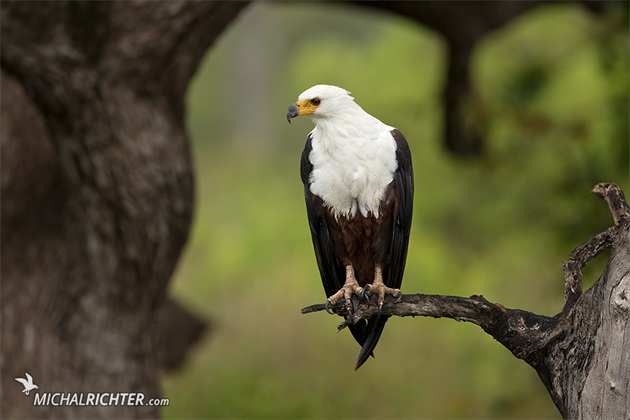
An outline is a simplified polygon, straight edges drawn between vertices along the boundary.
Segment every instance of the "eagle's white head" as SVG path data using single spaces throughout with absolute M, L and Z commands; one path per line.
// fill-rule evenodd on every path
M 288 108 L 287 115 L 287 119 L 290 123 L 290 119 L 302 115 L 306 115 L 315 121 L 343 116 L 363 111 L 354 101 L 354 99 L 347 90 L 336 86 L 322 84 L 313 86 L 300 94 L 297 101 Z
M 396 152 L 397 144 L 391 132 L 394 128 L 383 123 L 363 110 L 354 100 L 348 91 L 339 87 L 327 85 L 316 85 L 300 94 L 297 101 L 288 108 L 287 120 L 304 114 L 312 119 L 315 125 L 308 138 L 312 149 L 308 156 L 312 169 L 310 176 L 310 191 L 321 198 L 327 206 L 333 209 L 335 216 L 353 217 L 359 212 L 366 218 L 370 213 L 378 217 L 381 201 L 397 167 Z

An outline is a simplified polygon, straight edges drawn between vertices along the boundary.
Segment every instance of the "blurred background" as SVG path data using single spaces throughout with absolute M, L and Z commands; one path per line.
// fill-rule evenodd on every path
M 305 88 L 322 83 L 338 85 L 350 90 L 358 103 L 368 112 L 405 133 L 412 151 L 416 186 L 413 223 L 403 292 L 459 295 L 483 294 L 488 300 L 550 316 L 560 311 L 564 302 L 562 262 L 576 246 L 612 224 L 606 204 L 588 193 L 596 182 L 616 182 L 628 192 L 628 7 L 613 8 L 600 20 L 576 4 L 542 5 L 488 35 L 476 46 L 469 70 L 474 88 L 467 115 L 486 141 L 483 155 L 465 158 L 452 155 L 444 148 L 442 93 L 446 68 L 446 45 L 437 33 L 403 18 L 351 6 L 285 3 L 258 3 L 247 8 L 208 54 L 188 93 L 188 124 L 196 173 L 197 208 L 191 237 L 169 292 L 193 312 L 210 321 L 210 327 L 181 369 L 165 375 L 162 386 L 172 405 L 162 411 L 165 418 L 404 418 L 482 417 L 561 418 L 536 373 L 476 326 L 443 319 L 391 318 L 372 359 L 357 372 L 353 370 L 359 347 L 348 332 L 334 333 L 341 318 L 320 314 L 300 315 L 300 308 L 326 300 L 311 245 L 299 173 L 299 158 L 312 123 L 305 117 L 286 124 L 286 109 Z M 590 264 L 585 273 L 585 288 L 594 282 L 606 263 L 607 253 Z

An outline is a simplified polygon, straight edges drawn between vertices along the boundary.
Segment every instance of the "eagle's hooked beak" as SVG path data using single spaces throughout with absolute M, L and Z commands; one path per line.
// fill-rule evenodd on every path
M 300 115 L 299 110 L 296 104 L 297 103 L 295 103 L 288 107 L 286 117 L 287 115 L 287 120 L 290 124 L 291 122 L 291 118 L 293 118 L 299 115 Z

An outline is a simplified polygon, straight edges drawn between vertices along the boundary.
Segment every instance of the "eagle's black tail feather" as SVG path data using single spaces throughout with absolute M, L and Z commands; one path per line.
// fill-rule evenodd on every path
M 370 320 L 369 320 L 365 329 L 365 334 L 362 338 L 362 340 L 356 340 L 363 346 L 359 354 L 356 365 L 355 370 L 359 369 L 367 360 L 371 355 L 373 358 L 373 351 L 377 344 L 386 323 L 389 317 L 385 316 L 378 316 Z
M 353 325 L 349 325 L 350 332 L 351 332 L 355 340 L 362 346 L 364 345 L 366 338 L 368 334 L 368 321 L 363 320 Z

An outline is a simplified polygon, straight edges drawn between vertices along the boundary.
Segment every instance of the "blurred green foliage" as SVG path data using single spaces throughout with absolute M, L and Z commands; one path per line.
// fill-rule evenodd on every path
M 548 315 L 558 313 L 564 301 L 561 263 L 574 247 L 612 223 L 605 204 L 588 193 L 595 182 L 615 181 L 628 191 L 628 90 L 627 9 L 614 8 L 600 20 L 573 4 L 542 6 L 490 35 L 476 50 L 472 64 L 475 92 L 468 105 L 469 118 L 486 132 L 487 154 L 481 159 L 460 159 L 446 153 L 441 142 L 441 92 L 445 69 L 443 41 L 432 32 L 407 20 L 348 6 L 279 3 L 252 5 L 212 48 L 189 91 L 188 117 L 197 176 L 197 209 L 191 238 L 170 291 L 194 311 L 212 320 L 213 328 L 181 371 L 164 377 L 164 393 L 171 401 L 164 418 L 375 418 L 484 417 L 560 418 L 536 373 L 475 326 L 447 320 L 394 318 L 389 322 L 373 359 L 355 373 L 353 367 L 359 348 L 348 333 L 334 334 L 339 319 L 322 314 L 300 316 L 299 308 L 325 300 L 311 246 L 298 171 L 300 154 L 312 123 L 305 118 L 286 125 L 285 111 L 301 91 L 317 83 L 337 84 L 352 91 L 358 103 L 369 112 L 406 133 L 413 155 L 416 180 L 415 213 L 403 292 L 483 296 L 492 301 Z M 586 271 L 587 287 L 601 273 L 607 257 L 599 257 Z

